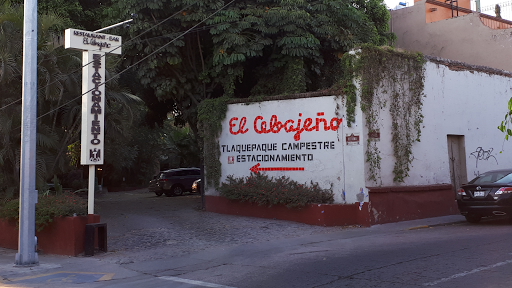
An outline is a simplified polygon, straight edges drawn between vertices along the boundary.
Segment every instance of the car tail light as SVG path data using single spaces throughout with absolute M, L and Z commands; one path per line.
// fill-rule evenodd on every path
M 496 193 L 495 191 L 495 195 L 499 195 L 504 194 L 512 193 L 512 187 L 501 187 Z
M 460 188 L 457 190 L 457 194 L 460 196 L 466 196 L 466 191 L 465 193 L 464 189 Z
M 166 179 L 161 179 L 158 181 L 162 182 L 166 182 L 168 180 Z

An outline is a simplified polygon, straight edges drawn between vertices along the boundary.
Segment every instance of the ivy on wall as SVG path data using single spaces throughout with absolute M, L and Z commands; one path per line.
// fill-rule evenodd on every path
M 218 138 L 223 129 L 221 124 L 225 117 L 227 112 L 227 103 L 230 98 L 226 96 L 214 99 L 207 99 L 201 102 L 198 107 L 198 125 L 203 141 L 202 149 L 203 149 L 206 184 L 205 187 L 213 187 L 218 188 L 220 184 L 221 173 L 220 148 Z
M 412 147 L 414 142 L 419 142 L 421 134 L 421 125 L 423 121 L 422 108 L 422 102 L 425 74 L 423 54 L 398 51 L 390 47 L 378 47 L 366 45 L 355 54 L 345 53 L 341 59 L 342 64 L 345 71 L 340 83 L 346 96 L 347 116 L 347 122 L 353 121 L 355 108 L 355 89 L 348 75 L 359 77 L 361 85 L 361 108 L 364 113 L 368 132 L 376 131 L 379 127 L 379 112 L 388 105 L 392 120 L 391 126 L 392 130 L 392 142 L 395 160 L 393 172 L 395 182 L 403 182 L 405 178 L 409 176 L 410 166 L 414 158 L 412 154 Z M 366 160 L 368 167 L 368 180 L 377 181 L 381 166 L 381 157 L 376 142 L 369 138 L 367 139 Z
M 357 100 L 356 91 L 356 87 L 353 83 L 353 80 L 356 75 L 355 74 L 356 69 L 355 64 L 355 57 L 346 52 L 340 60 L 341 67 L 341 71 L 339 77 L 338 83 L 335 84 L 334 90 L 337 90 L 337 94 L 341 94 L 345 96 L 346 104 L 346 123 L 349 128 L 355 121 L 355 109 Z

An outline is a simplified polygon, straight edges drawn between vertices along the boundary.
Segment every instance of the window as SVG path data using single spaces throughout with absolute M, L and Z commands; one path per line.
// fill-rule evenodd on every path
M 182 170 L 180 171 L 176 171 L 174 176 L 185 176 L 187 175 L 187 171 Z
M 174 176 L 175 176 L 176 172 L 166 172 L 164 176 L 161 178 L 168 178 Z
M 498 171 L 494 172 L 487 172 L 480 175 L 468 183 L 471 184 L 482 184 L 499 183 L 503 184 L 504 183 L 511 183 L 512 181 L 512 173 L 511 173 L 507 171 Z

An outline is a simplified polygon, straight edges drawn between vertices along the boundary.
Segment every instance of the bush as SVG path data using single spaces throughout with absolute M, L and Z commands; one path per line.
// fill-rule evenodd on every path
M 71 193 L 61 193 L 56 195 L 39 195 L 38 202 L 35 206 L 35 223 L 37 231 L 41 231 L 46 226 L 56 217 L 75 216 L 88 215 L 87 202 L 81 198 Z M 19 199 L 15 199 L 7 202 L 4 205 L 0 206 L 0 218 L 19 221 Z
M 74 169 L 76 170 L 69 171 L 58 176 L 61 181 L 61 183 L 64 188 L 73 188 L 75 191 L 84 187 L 83 170 L 81 169 Z
M 83 186 L 83 181 L 79 180 L 73 180 L 71 186 L 72 189 L 74 190 L 78 190 L 82 188 L 83 188 L 84 184 Z
M 227 176 L 227 183 L 222 183 L 219 189 L 222 196 L 232 200 L 239 200 L 243 202 L 247 201 L 253 203 L 257 203 L 260 205 L 267 205 L 270 207 L 277 204 L 282 204 L 289 208 L 294 207 L 303 207 L 307 204 L 313 203 L 318 204 L 330 204 L 334 202 L 332 187 L 328 189 L 321 189 L 318 184 L 311 181 L 311 185 L 301 184 L 292 180 L 288 177 L 283 176 L 278 178 L 270 177 L 265 174 L 252 172 L 250 176 L 236 178 L 231 175 Z

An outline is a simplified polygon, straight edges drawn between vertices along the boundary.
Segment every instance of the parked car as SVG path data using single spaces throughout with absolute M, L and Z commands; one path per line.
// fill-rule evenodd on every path
M 152 180 L 149 181 L 149 184 L 148 189 L 150 193 L 153 192 L 158 196 L 160 196 L 164 193 L 163 192 L 159 185 L 159 179 L 164 172 L 165 171 L 162 171 L 158 173 L 160 174 L 155 175 Z
M 482 217 L 493 216 L 503 216 L 512 217 L 512 169 L 496 170 L 483 173 L 472 180 L 467 184 L 462 185 L 457 192 L 457 203 L 461 214 L 465 217 L 468 222 L 475 223 L 479 222 Z
M 199 179 L 195 181 L 194 182 L 192 185 L 192 193 L 200 193 L 201 191 L 201 179 Z
M 177 196 L 181 195 L 185 192 L 191 192 L 193 182 L 201 178 L 200 169 L 198 168 L 180 168 L 176 169 L 172 169 L 164 171 L 160 173 L 157 179 L 159 189 L 154 190 L 157 196 L 163 193 L 167 196 Z

